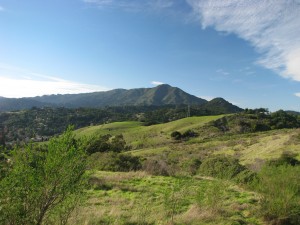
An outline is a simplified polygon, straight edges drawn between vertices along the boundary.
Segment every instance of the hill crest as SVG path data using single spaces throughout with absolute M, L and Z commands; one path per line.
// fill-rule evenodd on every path
M 205 105 L 210 103 L 208 101 L 187 93 L 179 88 L 171 86 L 167 84 L 163 84 L 152 88 L 120 89 L 114 89 L 109 91 L 75 94 L 67 94 L 47 95 L 28 98 L 0 98 L 0 111 L 7 111 L 27 109 L 34 107 L 56 107 L 77 108 L 81 107 L 98 108 L 109 106 L 153 106 L 176 105 Z M 224 101 L 222 105 L 223 108 Z

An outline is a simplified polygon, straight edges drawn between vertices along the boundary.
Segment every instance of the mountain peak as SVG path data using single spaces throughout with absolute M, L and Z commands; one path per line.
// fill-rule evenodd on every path
M 213 108 L 222 108 L 223 112 L 223 113 L 227 113 L 238 112 L 242 111 L 242 109 L 234 105 L 223 98 L 219 97 L 217 97 L 206 103 L 204 107 Z
M 161 84 L 159 85 L 155 86 L 157 87 L 173 87 L 171 85 L 167 84 Z
M 29 109 L 33 107 L 43 107 L 47 106 L 56 107 L 77 108 L 81 107 L 96 108 L 110 106 L 152 106 L 175 105 L 206 105 L 219 106 L 221 105 L 230 108 L 234 105 L 221 98 L 214 99 L 209 102 L 203 99 L 199 98 L 184 91 L 177 87 L 173 87 L 168 84 L 162 84 L 152 88 L 140 88 L 125 90 L 127 89 L 116 89 L 104 92 L 98 92 L 78 94 L 56 95 L 50 95 L 30 98 L 12 99 L 8 98 L 2 99 L 0 97 L 0 111 L 7 111 L 25 109 Z

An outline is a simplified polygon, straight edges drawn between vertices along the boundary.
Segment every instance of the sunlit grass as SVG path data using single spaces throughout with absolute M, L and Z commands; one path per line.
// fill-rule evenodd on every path
M 142 172 L 117 173 L 109 172 L 95 172 L 92 186 L 88 193 L 88 200 L 86 204 L 79 209 L 78 213 L 71 218 L 70 222 L 74 224 L 169 224 L 173 221 L 174 224 L 233 224 L 237 221 L 251 222 L 253 224 L 260 224 L 259 220 L 250 213 L 255 207 L 256 196 L 252 193 L 244 191 L 229 183 L 223 182 L 222 190 L 218 189 L 219 196 L 212 192 L 211 197 L 218 198 L 213 201 L 221 201 L 220 204 L 207 205 L 206 196 L 210 194 L 207 191 L 213 187 L 217 187 L 219 181 L 189 177 L 184 178 L 153 176 L 148 175 Z

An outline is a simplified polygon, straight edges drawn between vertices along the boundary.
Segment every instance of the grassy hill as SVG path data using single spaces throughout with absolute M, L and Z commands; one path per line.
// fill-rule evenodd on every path
M 285 129 L 256 132 L 241 133 L 237 132 L 221 132 L 217 127 L 212 126 L 215 121 L 222 120 L 226 115 L 214 116 L 192 117 L 158 125 L 144 126 L 138 122 L 121 122 L 83 128 L 75 132 L 77 137 L 109 134 L 114 135 L 122 134 L 128 145 L 132 146 L 132 149 L 124 154 L 141 157 L 145 161 L 154 162 L 154 168 L 163 166 L 169 171 L 171 176 L 163 176 L 151 175 L 146 172 L 112 172 L 96 171 L 90 180 L 91 188 L 88 192 L 88 198 L 86 203 L 80 207 L 77 216 L 70 219 L 71 224 L 189 224 L 193 225 L 210 224 L 230 225 L 235 224 L 267 224 L 259 213 L 261 197 L 259 193 L 247 190 L 231 181 L 212 178 L 199 175 L 193 175 L 196 160 L 204 160 L 209 157 L 220 155 L 232 156 L 239 159 L 241 164 L 245 165 L 253 171 L 259 171 L 261 167 L 267 160 L 279 158 L 283 152 L 287 151 L 300 154 L 300 129 Z M 175 140 L 171 138 L 171 132 L 178 131 L 182 133 L 188 130 L 192 130 L 198 133 L 197 137 L 181 140 Z M 230 128 L 236 131 L 236 128 L 231 123 Z
M 149 126 L 143 126 L 141 122 L 132 121 L 128 122 L 117 122 L 103 125 L 86 127 L 81 129 L 76 130 L 75 134 L 79 137 L 85 136 L 100 135 L 110 134 L 113 135 L 123 134 L 127 144 L 131 145 L 133 149 L 141 149 L 151 147 L 155 147 L 167 145 L 173 142 L 171 139 L 171 133 L 176 130 L 182 132 L 192 129 L 197 129 L 201 127 L 207 123 L 223 117 L 223 115 L 219 115 L 215 116 L 190 117 L 167 123 Z
M 149 157 L 161 157 L 161 155 L 172 154 L 174 158 L 179 161 L 179 164 L 184 164 L 186 160 L 193 158 L 201 158 L 211 154 L 225 154 L 239 158 L 242 164 L 249 165 L 261 164 L 262 160 L 277 158 L 285 151 L 300 153 L 300 129 L 284 129 L 242 134 L 238 133 L 223 134 L 214 127 L 206 127 L 208 123 L 224 117 L 224 115 L 214 116 L 191 117 L 163 124 L 148 126 L 144 126 L 139 122 L 119 122 L 97 126 L 93 126 L 80 129 L 75 132 L 78 137 L 85 136 L 91 136 L 97 134 L 101 135 L 108 134 L 114 135 L 123 134 L 126 143 L 132 147 L 131 153 L 136 156 Z M 186 141 L 176 141 L 171 138 L 171 133 L 174 131 L 184 132 L 188 130 L 193 130 L 199 133 L 199 136 Z

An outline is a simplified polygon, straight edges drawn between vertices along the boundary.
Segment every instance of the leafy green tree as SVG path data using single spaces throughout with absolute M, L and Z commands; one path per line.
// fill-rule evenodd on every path
M 71 128 L 59 137 L 51 139 L 46 150 L 39 150 L 31 144 L 22 149 L 14 149 L 12 156 L 12 167 L 7 176 L 0 181 L 0 206 L 0 224 L 45 224 L 43 223 L 66 224 L 70 214 L 82 195 L 85 184 L 86 155 L 83 146 L 83 141 L 78 141 L 74 139 Z
M 108 135 L 98 136 L 92 136 L 88 141 L 86 146 L 86 150 L 87 154 L 91 155 L 92 154 L 98 152 L 106 152 L 110 151 L 111 147 L 111 146 L 109 142 L 110 137 L 111 139 L 111 135 L 107 134 Z
M 115 152 L 120 152 L 129 148 L 130 147 L 126 146 L 126 141 L 125 141 L 123 136 L 124 135 L 120 134 L 112 138 L 111 143 L 111 150 Z

